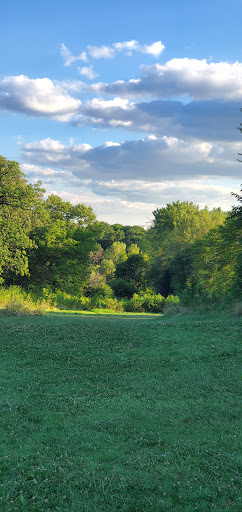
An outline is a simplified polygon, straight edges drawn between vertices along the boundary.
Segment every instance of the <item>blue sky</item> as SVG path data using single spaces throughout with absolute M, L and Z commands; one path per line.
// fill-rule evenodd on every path
M 220 1 L 131 1 L 115 2 L 43 1 L 38 3 L 13 1 L 1 7 L 0 53 L 1 57 L 0 80 L 0 153 L 8 158 L 17 160 L 31 182 L 41 179 L 48 193 L 58 193 L 65 201 L 90 203 L 100 220 L 130 224 L 145 224 L 152 219 L 152 211 L 172 201 L 187 200 L 210 208 L 220 206 L 226 211 L 234 204 L 229 191 L 238 190 L 241 182 L 241 165 L 237 161 L 237 152 L 241 152 L 242 140 L 237 127 L 241 121 L 242 91 L 241 26 L 242 0 Z

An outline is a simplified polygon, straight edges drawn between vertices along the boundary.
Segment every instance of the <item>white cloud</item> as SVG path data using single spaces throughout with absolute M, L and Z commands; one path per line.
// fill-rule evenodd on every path
M 48 167 L 42 168 L 36 165 L 23 163 L 20 168 L 24 173 L 28 174 L 31 182 L 41 179 L 46 190 L 46 195 L 57 194 L 64 200 L 73 203 L 84 203 L 92 206 L 99 220 L 104 220 L 111 223 L 140 224 L 147 225 L 152 218 L 152 211 L 174 201 L 192 201 L 202 207 L 208 206 L 209 208 L 220 207 L 224 210 L 229 210 L 234 201 L 230 194 L 231 190 L 237 190 L 239 182 L 226 180 L 208 178 L 159 181 L 130 179 L 106 180 L 79 179 L 71 171 L 55 170 Z
M 75 62 L 81 60 L 87 62 L 87 54 L 94 59 L 108 58 L 107 59 L 115 57 L 118 53 L 123 52 L 127 55 L 132 55 L 133 51 L 139 52 L 157 57 L 164 51 L 165 47 L 160 40 L 149 45 L 146 44 L 142 45 L 138 41 L 134 40 L 127 41 L 114 43 L 110 46 L 106 45 L 97 46 L 87 45 L 86 51 L 82 51 L 78 56 L 73 56 L 70 50 L 62 43 L 61 46 L 61 56 L 63 57 L 65 66 L 71 66 Z
M 239 106 L 237 102 L 214 101 L 193 101 L 188 104 L 184 104 L 180 101 L 164 100 L 155 100 L 148 102 L 135 103 L 123 98 L 116 98 L 106 101 L 100 98 L 95 98 L 80 106 L 80 114 L 76 115 L 73 121 L 74 125 L 89 125 L 102 128 L 106 128 L 113 127 L 117 128 L 124 127 L 130 131 L 140 131 L 143 133 L 160 136 L 167 134 L 180 138 L 185 137 L 192 137 L 207 140 L 232 140 L 236 141 L 241 139 L 241 136 L 237 129 L 239 122 Z
M 98 59 L 103 58 L 113 58 L 115 54 L 115 52 L 114 48 L 108 46 L 104 46 L 104 45 L 99 47 L 97 46 L 92 46 L 88 45 L 87 48 L 87 50 L 89 54 L 92 58 Z
M 0 81 L 0 108 L 7 110 L 22 112 L 31 116 L 48 117 L 62 121 L 69 121 L 73 115 L 77 113 L 81 104 L 81 101 L 72 97 L 59 85 L 54 85 L 50 79 L 46 78 L 31 79 L 23 75 L 18 76 L 10 76 L 6 77 Z
M 42 168 L 36 165 L 32 165 L 24 162 L 21 166 L 21 171 L 28 176 L 31 182 L 35 182 L 39 180 L 43 181 L 45 185 L 66 185 L 67 183 L 70 185 L 81 185 L 81 180 L 74 176 L 72 172 L 64 171 L 62 170 L 58 171 L 51 168 Z
M 157 57 L 164 51 L 165 47 L 162 43 L 163 42 L 159 41 L 155 42 L 150 45 L 141 45 L 138 41 L 134 40 L 129 40 L 131 41 L 125 41 L 121 43 L 114 43 L 113 46 L 117 51 L 125 51 L 128 55 L 132 55 L 133 50 L 134 51 L 141 52 L 141 53 L 153 55 L 155 57 Z
M 209 100 L 218 99 L 234 101 L 242 101 L 242 63 L 238 62 L 231 64 L 227 62 L 209 63 L 205 60 L 200 60 L 184 58 L 185 59 L 173 59 L 164 64 L 157 64 L 150 66 L 142 66 L 143 74 L 139 79 L 124 81 L 120 80 L 116 82 L 108 84 L 102 83 L 93 84 L 90 89 L 95 93 L 103 93 L 126 98 L 150 97 L 161 98 L 168 98 L 184 96 L 198 100 Z
M 91 80 L 92 80 L 98 76 L 98 74 L 93 71 L 93 66 L 91 65 L 89 66 L 85 66 L 81 68 L 78 65 L 78 68 L 77 68 L 80 74 Z
M 68 91 L 75 93 L 79 93 L 86 89 L 87 85 L 86 83 L 80 80 L 68 80 L 64 81 L 55 81 L 55 85 L 59 85 L 63 90 Z
M 237 154 L 240 148 L 240 143 L 214 143 L 190 138 L 186 140 L 164 136 L 160 138 L 155 137 L 138 140 L 125 141 L 121 143 L 109 142 L 100 146 L 92 147 L 87 144 L 72 144 L 66 145 L 51 139 L 47 139 L 23 145 L 23 158 L 26 163 L 48 166 L 52 166 L 70 171 L 79 178 L 98 179 L 101 175 L 105 180 L 114 179 L 132 179 L 143 180 L 147 178 L 158 181 L 181 179 L 182 176 L 187 179 L 202 176 L 224 176 L 239 177 L 241 169 L 236 159 Z
M 86 62 L 87 60 L 87 55 L 85 51 L 81 52 L 78 56 L 73 56 L 70 50 L 62 43 L 61 46 L 61 56 L 63 57 L 64 61 L 64 66 L 71 66 L 71 64 L 77 61 L 81 61 L 79 60 Z
M 119 51 L 126 51 L 131 52 L 137 50 L 139 47 L 140 46 L 138 41 L 134 40 L 129 40 L 131 41 L 125 41 L 121 43 L 122 42 L 114 43 L 113 46 L 114 48 Z
M 150 45 L 146 45 L 140 46 L 139 52 L 140 51 L 143 53 L 152 55 L 156 57 L 157 57 L 164 51 L 165 47 L 160 40 L 159 42 L 154 42 L 154 43 Z
M 130 105 L 129 101 L 126 99 L 115 97 L 117 98 L 115 98 L 111 100 L 104 100 L 100 98 L 94 98 L 89 102 L 84 105 L 88 107 L 90 107 L 89 108 L 106 110 L 113 107 L 118 107 L 124 110 L 128 110 L 132 105 L 133 107 L 133 103 Z

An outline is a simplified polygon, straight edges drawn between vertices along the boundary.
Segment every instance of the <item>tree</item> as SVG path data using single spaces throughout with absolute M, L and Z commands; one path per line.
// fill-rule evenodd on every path
M 105 252 L 104 259 L 112 259 L 115 265 L 121 262 L 122 262 L 126 261 L 127 257 L 126 248 L 126 244 L 122 242 L 114 242 Z
M 184 259 L 181 254 L 192 246 L 196 240 L 202 239 L 210 229 L 224 223 L 226 215 L 220 208 L 209 211 L 207 208 L 200 210 L 198 206 L 189 201 L 183 202 L 178 201 L 165 205 L 167 206 L 153 211 L 154 218 L 153 223 L 147 233 L 147 240 L 150 244 L 150 264 L 147 279 L 157 292 L 165 296 L 174 292 L 174 285 L 180 287 L 178 283 L 178 275 L 182 275 L 182 269 L 178 271 L 178 261 L 183 265 Z M 176 277 L 171 274 L 175 268 Z M 176 264 L 171 263 L 176 259 Z
M 3 280 L 10 273 L 23 276 L 29 273 L 28 264 L 27 251 L 34 246 L 34 242 L 29 235 L 34 226 L 38 224 L 40 215 L 41 204 L 44 191 L 41 187 L 41 181 L 34 185 L 27 184 L 27 178 L 21 171 L 17 162 L 8 160 L 0 155 L 0 230 L 1 234 L 0 245 L 0 279 Z
M 84 205 L 78 205 L 74 206 L 67 202 L 62 201 L 60 197 L 52 195 L 43 204 L 46 216 L 43 224 L 35 229 L 31 235 L 35 241 L 35 247 L 28 252 L 30 275 L 25 281 L 26 285 L 32 284 L 39 287 L 47 285 L 54 289 L 60 289 L 70 293 L 78 293 L 85 284 L 90 272 L 89 268 L 90 264 L 90 253 L 95 248 L 98 231 L 98 226 L 95 215 L 91 208 Z
M 116 268 L 115 277 L 119 279 L 123 279 L 132 283 L 138 288 L 145 288 L 145 278 L 147 267 L 147 256 L 142 254 L 133 254 L 124 262 L 119 263 Z

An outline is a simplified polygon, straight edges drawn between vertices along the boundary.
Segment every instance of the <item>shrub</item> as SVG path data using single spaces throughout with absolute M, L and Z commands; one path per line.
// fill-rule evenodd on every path
M 0 288 L 0 304 L 4 309 L 7 314 L 12 315 L 18 316 L 33 315 L 43 315 L 47 309 L 51 307 L 49 302 L 43 299 L 40 299 L 36 301 L 26 292 L 17 286 L 13 286 L 7 289 L 5 288 Z
M 93 297 L 91 300 L 91 309 L 107 309 L 115 311 L 120 312 L 124 311 L 123 301 L 119 301 L 115 298 L 111 298 L 107 297 L 108 298 Z
M 180 301 L 179 297 L 177 296 L 170 295 L 165 299 L 164 314 L 167 316 L 169 316 L 181 313 L 185 313 L 186 309 L 185 307 L 181 308 Z
M 90 298 L 81 296 L 77 296 L 69 294 L 65 292 L 59 291 L 58 291 L 52 294 L 52 303 L 60 309 L 75 310 L 89 310 L 91 301 Z
M 150 294 L 144 293 L 140 295 L 135 293 L 130 301 L 126 302 L 126 311 L 135 312 L 143 312 L 158 313 L 162 313 L 164 308 L 165 299 L 162 295 L 158 294 Z
M 115 279 L 110 282 L 110 286 L 114 292 L 115 296 L 117 297 L 126 298 L 130 299 L 137 290 L 134 284 L 124 279 L 120 278 L 119 279 Z

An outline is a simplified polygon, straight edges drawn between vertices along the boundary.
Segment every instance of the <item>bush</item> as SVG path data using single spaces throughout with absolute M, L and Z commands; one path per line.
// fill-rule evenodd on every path
M 126 302 L 126 311 L 135 312 L 143 312 L 158 313 L 162 313 L 164 308 L 165 299 L 162 295 L 158 294 L 150 294 L 144 293 L 140 295 L 135 293 L 130 301 Z
M 6 305 L 5 310 L 9 315 L 20 316 L 41 315 L 45 314 L 46 309 L 49 309 L 48 304 L 44 302 L 45 301 L 35 303 L 30 299 L 23 301 L 22 301 L 18 299 L 10 299 L 8 303 Z
M 124 311 L 123 301 L 119 301 L 115 298 L 111 298 L 107 297 L 108 298 L 93 297 L 91 300 L 91 309 L 108 309 L 114 311 L 120 312 Z
M 29 294 L 17 286 L 13 286 L 7 289 L 5 288 L 0 288 L 0 304 L 7 314 L 12 315 L 18 316 L 33 315 L 43 315 L 47 309 L 50 309 L 50 304 L 45 299 L 34 301 L 30 294 Z
M 130 299 L 137 290 L 134 284 L 124 279 L 120 278 L 121 279 L 115 279 L 110 282 L 110 286 L 114 292 L 115 296 L 117 297 L 126 298 Z
M 77 296 L 69 294 L 65 292 L 59 291 L 58 291 L 52 294 L 52 304 L 56 306 L 60 309 L 75 310 L 89 310 L 90 308 L 90 298 L 81 296 Z
M 175 315 L 176 314 L 185 313 L 186 309 L 185 307 L 181 308 L 180 301 L 179 297 L 177 296 L 170 295 L 166 298 L 165 302 L 164 313 L 167 316 Z

